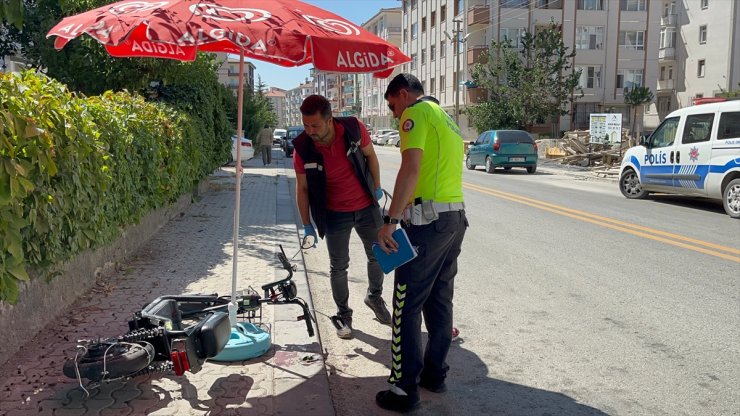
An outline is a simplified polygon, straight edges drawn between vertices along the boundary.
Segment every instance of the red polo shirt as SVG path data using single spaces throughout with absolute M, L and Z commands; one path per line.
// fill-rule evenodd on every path
M 314 142 L 315 147 L 323 156 L 327 187 L 326 191 L 327 197 L 326 205 L 329 210 L 340 212 L 350 212 L 360 210 L 370 206 L 373 202 L 372 198 L 364 190 L 356 175 L 353 167 L 347 157 L 344 136 L 344 127 L 334 120 L 335 137 L 330 145 L 324 146 Z M 294 168 L 297 174 L 305 174 L 304 163 L 299 154 L 294 151 L 293 156 Z M 361 140 L 360 145 L 361 149 L 370 144 L 370 135 L 362 122 L 358 122 L 360 127 Z

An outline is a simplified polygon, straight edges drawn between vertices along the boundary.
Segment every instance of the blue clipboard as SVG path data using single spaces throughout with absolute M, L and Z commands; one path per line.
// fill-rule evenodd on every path
M 383 251 L 377 243 L 373 244 L 372 249 L 375 256 L 384 273 L 387 274 L 417 257 L 418 254 L 416 250 L 412 245 L 404 229 L 400 228 L 392 233 L 393 238 L 398 244 L 398 251 L 387 254 Z

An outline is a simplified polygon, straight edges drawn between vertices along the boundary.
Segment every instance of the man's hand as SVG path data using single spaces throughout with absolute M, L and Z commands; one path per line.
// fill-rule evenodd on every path
M 398 244 L 393 237 L 392 234 L 396 229 L 396 224 L 384 224 L 380 229 L 377 236 L 377 240 L 380 247 L 386 254 L 390 254 L 392 252 L 397 252 Z
M 379 187 L 375 189 L 375 196 L 377 201 L 378 201 L 382 198 L 384 194 L 384 190 L 380 187 Z
M 304 233 L 303 238 L 301 243 L 301 247 L 305 249 L 310 248 L 316 248 L 318 241 L 317 234 L 313 225 L 309 223 L 310 224 L 304 224 Z

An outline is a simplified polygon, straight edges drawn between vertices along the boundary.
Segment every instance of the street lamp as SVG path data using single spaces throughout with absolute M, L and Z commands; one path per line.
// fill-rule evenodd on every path
M 445 36 L 452 42 L 454 46 L 453 48 L 455 56 L 455 64 L 453 77 L 454 81 L 453 85 L 453 89 L 455 96 L 455 123 L 459 126 L 459 88 L 461 81 L 459 71 L 460 73 L 460 46 L 466 41 L 470 34 L 466 34 L 461 40 L 459 36 L 463 31 L 459 28 L 463 20 L 456 19 L 451 20 L 455 23 L 455 28 L 453 31 L 454 38 L 446 31 L 444 31 Z

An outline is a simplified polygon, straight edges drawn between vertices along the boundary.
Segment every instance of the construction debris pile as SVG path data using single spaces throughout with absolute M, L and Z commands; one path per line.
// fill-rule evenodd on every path
M 591 143 L 591 138 L 588 130 L 566 131 L 561 139 L 547 139 L 538 141 L 538 146 L 544 153 L 544 157 L 548 159 L 558 159 L 562 164 L 575 165 L 583 167 L 590 167 L 594 170 L 601 170 L 616 174 L 620 165 L 622 156 L 627 149 L 635 145 L 635 140 L 627 136 L 628 129 L 622 129 L 622 143 L 607 144 L 603 143 Z

